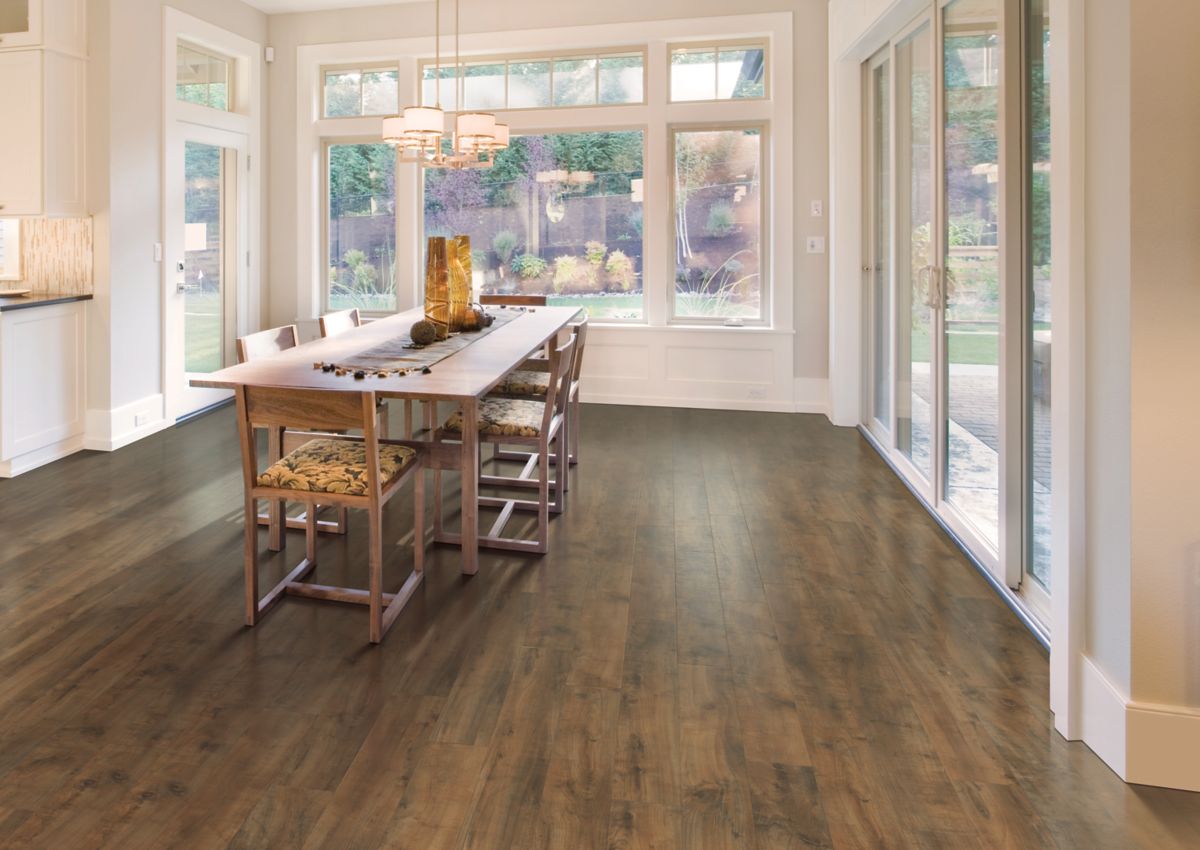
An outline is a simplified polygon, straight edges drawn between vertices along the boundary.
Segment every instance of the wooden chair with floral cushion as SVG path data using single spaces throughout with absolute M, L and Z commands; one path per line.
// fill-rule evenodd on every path
M 362 326 L 362 317 L 358 307 L 326 314 L 319 317 L 319 326 L 321 338 L 336 336 Z M 379 409 L 379 426 L 384 437 L 390 436 L 389 412 L 386 400 L 380 398 Z M 405 420 L 405 430 L 403 435 L 407 438 L 411 438 L 413 432 L 412 425 L 412 400 L 405 400 L 404 404 Z
M 300 344 L 297 326 L 293 324 L 264 330 L 238 338 L 236 342 L 236 350 L 239 364 L 272 356 L 296 347 Z M 294 517 L 287 516 L 285 502 L 273 503 L 259 518 L 259 523 L 271 527 L 270 547 L 273 552 L 283 548 L 284 528 L 302 530 L 307 529 L 306 516 L 302 514 Z M 287 449 L 286 443 L 291 446 L 298 445 L 294 435 L 280 434 L 268 431 L 268 460 L 277 461 Z M 317 530 L 324 533 L 345 534 L 347 515 L 345 509 L 339 509 L 334 520 L 317 520 Z
M 526 445 L 530 447 L 538 478 L 529 480 L 539 490 L 536 501 L 497 497 L 479 497 L 479 506 L 499 508 L 499 515 L 488 533 L 480 536 L 479 546 L 544 554 L 548 549 L 549 512 L 562 512 L 564 506 L 567 472 L 566 407 L 567 391 L 575 341 L 574 336 L 564 344 L 552 350 L 548 360 L 549 385 L 544 400 L 518 399 L 489 396 L 479 402 L 477 428 L 481 442 Z M 537 512 L 537 534 L 534 540 L 502 536 L 504 530 L 516 510 Z M 451 415 L 434 434 L 435 442 L 461 439 L 465 424 L 461 410 Z M 453 543 L 459 542 L 457 536 L 443 533 L 441 510 L 441 473 L 434 469 L 435 539 Z M 554 500 L 550 498 L 551 484 L 548 472 L 552 446 L 559 465 L 554 484 Z
M 381 439 L 376 429 L 376 398 L 374 392 L 326 391 L 244 386 L 237 388 L 238 423 L 241 441 L 245 495 L 245 618 L 251 627 L 286 594 L 322 600 L 366 604 L 369 611 L 369 641 L 378 644 L 422 579 L 424 548 L 424 450 L 420 444 Z M 369 589 L 363 590 L 304 582 L 317 565 L 316 505 L 320 504 L 367 510 L 369 527 L 368 558 Z M 306 502 L 306 557 L 266 594 L 259 597 L 259 553 L 257 541 L 257 502 L 264 499 Z M 413 570 L 398 592 L 383 592 L 382 507 L 411 479 L 414 497 Z M 261 426 L 279 432 L 300 428 L 311 432 L 307 441 L 260 471 L 255 430 Z M 340 433 L 361 428 L 362 437 Z
M 580 379 L 589 319 L 585 316 L 571 327 L 575 344 L 570 371 L 570 380 L 567 391 L 567 438 L 569 464 L 577 464 L 579 448 L 580 414 Z M 549 385 L 548 362 L 544 357 L 534 357 L 525 361 L 520 368 L 510 373 L 493 391 L 494 395 L 513 398 L 527 398 L 540 399 L 545 397 Z M 493 458 L 499 460 L 526 462 L 527 468 L 518 479 L 505 479 L 517 486 L 526 486 L 527 476 L 532 457 L 530 452 L 504 450 L 498 444 Z M 492 475 L 486 483 L 503 483 Z

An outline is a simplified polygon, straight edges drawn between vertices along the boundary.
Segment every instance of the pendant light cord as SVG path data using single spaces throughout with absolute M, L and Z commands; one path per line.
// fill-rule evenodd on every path
M 436 106 L 440 111 L 441 107 L 440 97 L 441 87 L 440 83 L 442 70 L 440 63 L 440 0 L 435 0 L 435 72 Z

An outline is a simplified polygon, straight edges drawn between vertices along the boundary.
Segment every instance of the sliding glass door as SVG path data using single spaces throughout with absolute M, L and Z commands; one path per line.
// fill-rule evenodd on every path
M 1019 591 L 1035 618 L 1048 619 L 1049 533 L 1049 366 L 1050 360 L 1048 67 L 1045 61 L 1049 32 L 1044 0 L 938 0 L 864 65 L 864 200 L 864 298 L 867 332 L 864 424 L 889 455 L 900 473 L 997 580 Z

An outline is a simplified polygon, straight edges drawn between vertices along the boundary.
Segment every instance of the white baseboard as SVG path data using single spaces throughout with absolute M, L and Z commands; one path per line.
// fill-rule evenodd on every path
M 1126 707 L 1127 763 L 1126 781 L 1138 784 L 1159 786 L 1190 791 L 1200 791 L 1200 710 L 1185 707 L 1148 704 L 1134 701 Z
M 585 391 L 581 394 L 581 401 L 585 403 L 682 408 L 774 412 L 794 412 L 793 406 L 787 402 L 768 400 L 738 400 L 703 398 L 681 398 L 640 396 L 624 394 L 608 394 Z
M 820 378 L 795 378 L 794 383 L 794 411 L 801 413 L 817 413 L 830 416 L 829 395 L 829 380 Z
M 1082 659 L 1082 740 L 1125 782 L 1200 792 L 1200 709 L 1180 706 L 1153 704 L 1129 700 L 1092 660 L 1085 655 Z
M 114 451 L 166 428 L 173 424 L 165 417 L 164 398 L 163 394 L 155 394 L 111 410 L 88 410 L 87 415 L 84 448 L 99 451 Z
M 4 462 L 0 462 L 0 478 L 11 478 L 63 458 L 76 452 L 85 447 L 83 435 L 77 435 L 16 457 Z
M 1127 778 L 1126 751 L 1126 710 L 1129 700 L 1108 678 L 1092 659 L 1085 655 L 1082 659 L 1081 670 L 1081 738 L 1122 780 Z

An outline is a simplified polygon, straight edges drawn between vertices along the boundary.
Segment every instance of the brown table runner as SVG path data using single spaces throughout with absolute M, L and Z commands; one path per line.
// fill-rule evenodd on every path
M 408 335 L 397 337 L 335 363 L 327 363 L 322 365 L 340 373 L 350 373 L 363 372 L 365 376 L 396 374 L 402 375 L 410 372 L 426 370 L 443 360 L 510 322 L 523 316 L 526 310 L 508 308 L 492 312 L 495 321 L 489 326 L 476 331 L 468 331 L 452 335 L 446 339 L 421 347 L 416 346 Z

